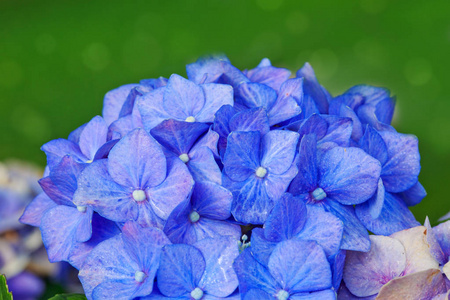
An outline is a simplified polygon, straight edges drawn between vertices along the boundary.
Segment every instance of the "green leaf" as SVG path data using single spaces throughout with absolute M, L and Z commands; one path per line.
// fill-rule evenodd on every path
M 3 300 L 12 300 L 12 294 L 9 292 L 8 287 L 6 282 L 6 278 L 4 275 L 0 275 L 0 299 Z
M 88 299 L 84 296 L 86 295 L 78 294 L 58 294 L 48 300 L 84 300 Z

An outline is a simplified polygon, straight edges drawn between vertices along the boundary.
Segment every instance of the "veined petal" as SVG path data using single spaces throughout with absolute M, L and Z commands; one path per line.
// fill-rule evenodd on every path
M 165 87 L 163 87 L 154 90 L 141 96 L 136 99 L 137 103 L 136 104 L 138 108 L 141 115 L 143 124 L 146 131 L 149 131 L 160 123 L 165 119 L 169 119 L 172 117 L 164 110 L 163 103 L 163 98 Z
M 127 84 L 110 91 L 104 96 L 103 110 L 102 114 L 108 126 L 110 124 L 119 118 L 119 114 L 125 101 L 126 101 L 127 97 L 130 92 L 134 87 L 138 86 L 138 84 Z
M 233 90 L 232 86 L 223 84 L 208 83 L 208 84 L 199 85 L 203 90 L 205 97 L 205 101 L 204 105 L 200 111 L 195 115 L 195 119 L 199 122 L 212 123 L 214 120 L 215 113 L 224 105 L 233 105 Z
M 361 139 L 359 140 L 359 144 L 361 148 L 367 153 L 378 160 L 383 165 L 387 162 L 388 158 L 388 152 L 386 144 L 381 136 L 373 127 L 368 125 L 366 128 L 365 132 Z
M 220 185 L 212 182 L 203 181 L 199 181 L 195 183 L 193 194 L 191 198 L 192 203 L 192 207 L 202 216 L 212 219 L 220 220 L 224 220 L 228 219 L 231 215 L 230 211 L 233 198 L 232 193 Z
M 249 82 L 251 83 L 243 83 L 238 86 L 235 90 L 235 99 L 236 103 L 240 104 L 248 108 L 262 107 L 269 111 L 272 107 L 277 99 L 277 95 L 276 91 L 268 86 L 263 84 L 255 83 Z
M 426 190 L 424 188 L 420 182 L 417 182 L 417 183 L 407 190 L 399 194 L 404 201 L 407 206 L 412 206 L 416 205 L 421 202 L 421 201 L 427 194 Z
M 264 179 L 264 184 L 267 193 L 270 198 L 276 201 L 286 192 L 288 187 L 292 180 L 297 174 L 298 170 L 295 162 L 285 173 L 281 174 L 274 174 L 269 172 Z
M 106 142 L 108 130 L 107 124 L 103 118 L 99 116 L 95 116 L 89 123 L 87 123 L 80 135 L 79 146 L 81 151 L 88 159 L 93 160 L 96 153 L 99 148 Z
M 35 197 L 32 202 L 29 203 L 19 221 L 22 223 L 37 227 L 39 227 L 41 223 L 42 218 L 46 211 L 58 205 L 52 200 L 44 193 L 41 193 Z
M 273 250 L 280 241 L 271 241 L 266 239 L 264 229 L 260 228 L 255 228 L 252 230 L 251 243 L 251 250 L 255 259 L 260 263 L 264 265 L 268 264 L 271 253 L 272 255 Z
M 321 114 L 324 114 L 328 112 L 328 101 L 326 93 L 323 90 L 316 78 L 314 71 L 309 63 L 305 63 L 303 67 L 297 71 L 296 76 L 304 78 L 304 84 L 303 88 L 305 94 L 309 95 L 313 100 Z
M 288 131 L 274 130 L 276 131 L 271 131 L 262 137 L 262 143 L 261 147 L 262 151 L 261 165 L 266 168 L 267 168 L 269 173 L 280 174 L 285 173 L 291 166 L 293 162 L 299 137 L 298 133 Z
M 366 219 L 369 215 L 371 219 L 375 219 L 379 217 L 382 211 L 384 205 L 385 193 L 385 189 L 381 177 L 378 182 L 378 188 L 375 194 L 367 201 L 362 203 L 355 206 L 355 210 L 358 216 L 365 216 Z
M 193 152 L 189 154 L 190 159 L 186 164 L 191 174 L 195 181 L 209 181 L 214 182 L 218 184 L 222 184 L 221 177 L 221 171 L 217 163 L 211 150 L 206 147 L 202 147 Z
M 303 78 L 296 78 L 294 79 L 290 79 L 286 81 L 282 84 L 276 101 L 272 107 L 268 112 L 270 125 L 274 125 L 292 118 L 300 114 L 302 111 L 300 104 L 303 98 Z
M 253 108 L 244 110 L 237 113 L 230 119 L 229 124 L 230 131 L 259 131 L 263 135 L 270 131 L 269 121 L 266 109 L 262 107 Z
M 44 144 L 41 148 L 41 150 L 44 151 L 47 157 L 47 164 L 51 169 L 60 162 L 61 158 L 67 155 L 73 156 L 77 162 L 84 163 L 88 161 L 88 160 L 79 148 L 79 146 L 73 142 L 63 139 L 56 139 Z

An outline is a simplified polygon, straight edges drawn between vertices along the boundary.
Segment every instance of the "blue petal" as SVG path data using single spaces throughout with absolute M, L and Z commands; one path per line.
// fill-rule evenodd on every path
M 186 164 L 190 170 L 191 174 L 195 181 L 209 181 L 221 184 L 221 171 L 217 163 L 211 150 L 206 147 L 202 147 L 189 154 L 190 159 L 188 163 Z
M 189 216 L 192 211 L 192 207 L 189 201 L 183 201 L 172 211 L 164 225 L 164 232 L 172 243 L 177 243 L 192 244 L 197 241 L 197 236 L 194 228 L 193 227 L 193 223 L 189 220 Z
M 167 85 L 168 78 L 160 77 L 159 78 L 153 79 L 146 79 L 140 80 L 140 85 L 148 86 L 153 88 L 154 89 L 162 87 Z
M 108 170 L 112 178 L 121 185 L 136 189 L 141 189 L 146 187 L 159 185 L 163 181 L 166 176 L 166 159 L 160 145 L 147 133 L 142 129 L 136 129 L 120 140 L 111 150 L 108 159 Z
M 332 284 L 332 276 L 330 266 L 326 258 L 325 254 L 320 246 L 313 242 L 296 240 L 288 240 L 279 243 L 271 254 L 268 265 L 269 270 L 273 277 L 280 283 L 282 288 L 293 293 L 319 291 L 325 289 L 331 288 Z
M 261 83 L 266 85 L 276 90 L 278 90 L 282 84 L 284 82 L 290 78 L 291 72 L 287 69 L 282 68 L 278 68 L 271 66 L 269 61 L 269 65 L 263 64 L 258 65 L 258 67 L 253 69 L 246 72 L 247 77 L 253 82 Z
M 305 120 L 298 121 L 290 124 L 291 131 L 292 130 L 298 131 L 302 139 L 304 135 L 315 134 L 318 140 L 322 139 L 327 134 L 329 123 L 324 119 L 322 115 L 317 114 L 313 114 Z M 299 124 L 298 128 L 292 127 Z
M 204 239 L 194 244 L 195 247 L 201 251 L 205 260 L 206 264 L 205 270 L 199 284 L 206 293 L 218 297 L 226 297 L 233 293 L 238 285 L 238 279 L 233 268 L 233 262 L 238 257 L 239 253 L 237 242 L 234 238 L 226 237 L 222 237 L 220 238 L 210 238 Z
M 259 131 L 263 135 L 269 132 L 270 129 L 268 117 L 266 110 L 261 107 L 254 108 L 243 110 L 236 114 L 230 119 L 229 124 L 230 131 Z
M 58 165 L 54 167 L 50 174 L 50 178 L 53 183 L 64 197 L 72 198 L 77 188 L 77 179 L 80 174 L 85 167 L 85 164 L 80 164 L 74 161 L 72 157 L 68 156 L 64 156 Z M 70 202 L 66 204 L 72 204 Z
M 47 163 L 50 168 L 51 169 L 61 161 L 62 157 L 68 155 L 73 156 L 77 162 L 84 163 L 88 161 L 88 160 L 80 150 L 78 145 L 70 141 L 63 139 L 57 139 L 49 142 L 45 144 L 40 149 L 45 152 L 47 157 Z
M 98 150 L 95 155 L 94 160 L 103 159 L 108 157 L 110 151 L 115 145 L 119 140 L 120 139 L 115 139 L 107 142 L 101 147 Z
M 253 224 L 263 224 L 274 205 L 274 200 L 269 197 L 264 186 L 264 181 L 253 176 L 251 176 L 245 183 L 245 184 L 240 191 L 238 196 L 234 200 L 232 206 L 232 213 L 236 220 L 241 222 Z
M 342 280 L 343 275 L 343 271 L 345 263 L 346 255 L 347 250 L 339 250 L 336 254 L 328 258 L 328 259 L 330 263 L 333 276 L 332 279 L 333 284 L 333 288 L 336 292 L 338 290 Z
M 172 245 L 168 245 L 163 248 L 161 256 L 160 266 L 157 272 L 157 282 L 160 292 L 166 296 L 171 297 L 178 297 L 188 292 L 190 292 L 199 286 L 200 281 L 205 271 L 206 265 L 205 260 L 201 252 L 196 248 L 192 246 L 183 244 L 176 244 Z
M 146 294 L 142 295 L 137 294 L 138 290 L 138 286 L 136 281 L 131 278 L 123 278 L 115 280 L 103 282 L 96 286 L 92 292 L 92 299 L 111 299 L 124 300 L 133 299 L 137 296 L 146 296 Z
M 202 109 L 205 103 L 205 97 L 202 88 L 196 84 L 176 74 L 170 75 L 170 77 L 165 90 L 163 98 L 163 106 L 165 111 L 173 118 L 179 120 L 183 120 L 189 117 L 196 116 Z
M 255 259 L 263 265 L 267 265 L 269 261 L 270 256 L 278 243 L 278 241 L 276 242 L 267 240 L 264 235 L 264 229 L 260 228 L 255 228 L 252 230 L 251 241 L 251 250 L 253 254 Z
M 387 191 L 395 193 L 404 191 L 410 188 L 417 182 L 420 169 L 420 156 L 418 148 L 418 139 L 414 136 L 391 132 L 380 132 L 381 135 L 387 146 L 389 159 L 383 166 L 381 174 L 382 179 Z
M 103 110 L 102 114 L 108 126 L 113 122 L 119 118 L 119 114 L 124 103 L 127 97 L 130 92 L 134 87 L 138 86 L 138 84 L 127 84 L 115 89 L 110 91 L 104 96 Z
M 212 219 L 220 220 L 224 220 L 228 219 L 231 215 L 230 211 L 233 198 L 231 192 L 226 189 L 218 184 L 212 182 L 200 181 L 195 184 L 193 193 L 191 199 L 193 208 L 202 216 Z
M 305 224 L 307 215 L 306 205 L 300 200 L 294 198 L 290 193 L 285 193 L 274 207 L 266 221 L 265 226 L 264 235 L 267 240 L 274 242 L 279 242 L 293 237 L 299 233 L 303 228 Z
M 241 294 L 242 298 L 246 299 L 245 298 L 246 293 L 253 289 L 262 290 L 270 294 L 275 294 L 279 286 L 266 267 L 259 263 L 251 254 L 250 248 L 245 249 L 235 260 L 233 267 L 239 280 L 239 290 Z
M 367 231 L 362 224 L 358 219 L 355 214 L 353 206 L 347 206 L 331 200 L 327 200 L 322 202 L 324 206 L 325 210 L 333 214 L 341 220 L 344 224 L 343 237 L 341 245 L 341 249 L 348 250 L 360 251 L 365 252 L 369 251 L 370 247 L 369 235 Z
M 384 205 L 380 214 L 377 219 L 372 219 L 370 215 L 360 210 L 356 211 L 358 217 L 367 229 L 375 234 L 382 235 L 389 235 L 395 232 L 421 225 L 415 219 L 415 218 L 401 198 L 393 194 L 386 192 L 385 194 Z
M 76 144 L 80 143 L 79 142 L 81 133 L 84 129 L 87 124 L 84 124 L 82 125 L 70 133 L 68 137 L 68 140 Z
M 423 198 L 428 194 L 420 182 L 417 182 L 417 183 L 407 190 L 399 194 L 402 198 L 407 206 L 412 206 L 416 205 L 421 202 Z
M 163 121 L 163 120 L 173 118 L 165 110 L 163 106 L 163 97 L 165 89 L 163 86 L 163 88 L 159 88 L 138 98 L 137 101 L 137 106 L 142 117 L 142 121 L 145 129 L 149 131 Z
M 35 197 L 32 202 L 29 203 L 19 220 L 22 223 L 37 227 L 39 227 L 41 223 L 42 216 L 44 215 L 46 211 L 58 205 L 50 199 L 45 193 L 41 193 Z
M 147 189 L 147 195 L 152 208 L 155 214 L 161 219 L 166 220 L 174 208 L 180 203 L 186 199 L 191 192 L 194 182 L 185 164 L 178 159 L 174 160 L 168 161 L 168 174 L 165 180 L 158 186 Z M 170 198 L 166 196 L 170 194 Z
M 258 289 L 251 289 L 246 293 L 244 298 L 240 298 L 243 300 L 251 300 L 255 299 L 264 300 L 273 300 L 274 298 L 273 296 L 266 292 L 262 290 Z
M 448 221 L 435 226 L 432 230 L 434 235 L 438 241 L 445 255 L 448 257 L 450 256 L 450 222 Z
M 305 63 L 303 67 L 297 71 L 296 76 L 304 78 L 304 93 L 311 97 L 316 105 L 320 113 L 324 114 L 328 112 L 328 101 L 326 93 L 323 90 L 316 78 L 314 71 L 309 63 Z
M 296 176 L 292 181 L 289 188 L 289 192 L 295 195 L 311 192 L 316 188 L 318 183 L 318 172 L 316 152 L 317 150 L 317 145 L 316 138 L 314 134 L 308 134 L 303 137 L 300 144 L 299 153 L 298 165 L 299 170 Z
M 324 300 L 332 300 L 336 299 L 336 295 L 335 291 L 331 289 L 326 289 L 328 290 L 316 291 L 318 292 L 302 293 L 294 294 L 288 299 L 293 300 L 313 300 L 317 299 Z
M 61 191 L 53 182 L 49 176 L 41 179 L 38 182 L 45 194 L 49 196 L 51 200 L 53 200 L 56 204 L 61 205 L 72 206 L 72 194 L 68 194 L 61 192 Z
M 288 131 L 274 130 L 276 131 L 271 131 L 263 136 L 261 148 L 262 150 L 261 166 L 267 168 L 269 173 L 280 175 L 286 172 L 292 165 L 295 156 L 299 135 L 298 133 Z
M 237 113 L 235 108 L 233 106 L 229 105 L 224 105 L 217 111 L 215 115 L 213 128 L 215 132 L 217 132 L 221 137 L 225 137 L 226 138 L 231 131 L 229 125 L 231 118 Z
M 74 196 L 73 201 L 75 205 L 84 206 L 92 206 L 96 212 L 109 219 L 115 221 L 120 221 L 135 220 L 138 215 L 138 203 L 132 199 L 133 189 L 116 184 L 107 171 L 107 164 L 106 160 L 98 160 L 89 165 L 78 178 L 78 188 Z
M 386 144 L 381 136 L 373 127 L 368 125 L 363 136 L 362 137 L 359 142 L 359 146 L 367 153 L 378 160 L 383 165 L 387 162 L 388 158 L 388 153 Z
M 199 122 L 204 122 L 213 123 L 215 114 L 223 105 L 233 105 L 233 89 L 231 85 L 217 84 L 210 83 L 201 85 L 205 96 L 205 103 L 203 107 L 200 112 L 195 115 L 195 119 Z
M 198 148 L 206 147 L 210 149 L 214 155 L 214 157 L 219 158 L 219 155 L 217 150 L 217 146 L 219 138 L 219 137 L 218 133 L 209 128 L 208 132 L 196 142 L 189 152 L 193 154 Z
M 162 122 L 151 130 L 151 134 L 158 142 L 171 151 L 178 155 L 187 154 L 200 136 L 208 130 L 209 126 L 205 124 L 196 122 L 191 123 L 170 119 Z
M 257 83 L 241 83 L 235 90 L 235 99 L 236 103 L 240 104 L 248 108 L 262 107 L 266 109 L 266 110 L 270 110 L 274 104 L 277 98 L 277 94 L 275 90 L 265 85 Z
M 82 152 L 88 159 L 93 160 L 96 153 L 99 148 L 106 142 L 108 129 L 107 125 L 103 118 L 99 116 L 96 116 L 86 125 L 80 135 L 79 146 Z
M 124 117 L 131 114 L 133 110 L 135 103 L 136 98 L 146 93 L 151 92 L 154 88 L 147 86 L 142 85 L 138 85 L 131 90 L 126 99 L 121 109 L 119 114 L 119 118 Z
M 320 180 L 319 185 L 326 193 L 328 198 L 338 201 L 343 204 L 350 205 L 362 203 L 367 200 L 373 195 L 377 188 L 381 167 L 380 163 L 360 149 L 351 147 L 351 148 L 336 147 L 324 153 L 319 165 L 319 172 Z
M 431 226 L 428 217 L 428 215 L 425 220 L 424 225 L 425 226 L 427 230 L 426 235 L 426 239 L 429 246 L 431 255 L 438 261 L 440 265 L 445 265 L 448 260 L 448 257 L 444 252 L 441 247 Z
M 255 131 L 251 131 L 249 132 L 233 132 L 228 136 L 227 143 L 227 147 L 223 161 L 225 173 L 234 181 L 241 181 L 246 180 L 249 176 L 253 174 L 260 165 L 259 149 L 260 147 L 260 133 Z
M 323 208 L 316 205 L 307 205 L 307 215 L 304 216 L 305 220 L 303 222 L 304 224 L 302 229 L 295 237 L 296 239 L 305 240 L 312 240 L 317 242 L 323 249 L 326 255 L 329 256 L 336 254 L 340 248 L 343 235 L 344 225 L 342 221 L 331 213 L 325 212 Z
M 362 203 L 355 206 L 355 209 L 357 213 L 357 215 L 361 214 L 362 215 L 370 215 L 371 218 L 374 219 L 378 218 L 384 206 L 385 190 L 382 179 L 380 178 L 378 182 L 378 188 L 376 192 L 370 199 L 365 202 Z
M 123 241 L 121 235 L 117 235 L 97 245 L 88 257 L 82 267 L 79 274 L 79 278 L 83 286 L 84 291 L 88 299 L 93 299 L 92 294 L 95 287 L 105 282 L 113 282 L 119 280 L 123 280 L 135 284 L 137 288 L 140 283 L 134 280 L 136 271 L 140 271 L 138 263 L 131 258 L 124 247 Z M 145 283 L 153 285 L 154 277 L 146 277 Z
M 231 222 L 224 220 L 225 221 L 211 219 L 204 217 L 200 216 L 200 220 L 194 224 L 192 228 L 195 233 L 197 242 L 207 238 L 217 238 L 221 237 L 226 236 L 230 237 L 234 239 L 235 243 L 240 240 L 241 234 L 241 230 L 240 226 L 236 224 L 232 224 Z
M 344 118 L 327 115 L 323 115 L 322 118 L 327 122 L 328 126 L 326 135 L 321 139 L 321 143 L 330 142 L 335 143 L 340 146 L 349 146 L 349 142 L 351 137 L 352 131 L 352 120 L 349 118 Z

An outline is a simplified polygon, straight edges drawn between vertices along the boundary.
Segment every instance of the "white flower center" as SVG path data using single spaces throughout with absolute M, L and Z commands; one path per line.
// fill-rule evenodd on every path
M 198 300 L 202 298 L 203 296 L 203 291 L 199 288 L 197 287 L 193 290 L 192 290 L 190 294 L 193 299 Z
M 144 272 L 140 271 L 136 271 L 135 274 L 135 280 L 140 283 L 143 282 L 146 276 L 146 274 Z
M 290 296 L 288 292 L 284 290 L 279 290 L 277 294 L 277 296 L 276 294 L 278 300 L 287 300 L 289 297 Z
M 92 160 L 87 160 L 86 163 L 92 163 L 94 161 Z
M 86 212 L 87 208 L 86 206 L 77 206 L 77 210 L 82 213 Z
M 255 173 L 256 173 L 256 176 L 261 178 L 265 177 L 267 173 L 267 169 L 266 169 L 262 167 L 258 167 Z
M 190 122 L 191 123 L 196 121 L 196 119 L 192 116 L 190 116 L 186 118 L 185 121 L 186 122 Z
M 314 200 L 318 201 L 322 200 L 327 197 L 327 195 L 323 189 L 319 187 L 320 188 L 315 189 L 312 193 L 312 195 L 314 199 Z
M 135 190 L 132 195 L 134 200 L 138 202 L 144 201 L 146 199 L 146 195 L 144 191 L 142 190 Z
M 194 223 L 196 222 L 200 219 L 200 215 L 197 213 L 199 212 L 193 211 L 189 214 L 189 217 L 190 221 Z
M 186 154 L 182 154 L 178 157 L 185 163 L 189 162 L 190 159 L 188 155 Z

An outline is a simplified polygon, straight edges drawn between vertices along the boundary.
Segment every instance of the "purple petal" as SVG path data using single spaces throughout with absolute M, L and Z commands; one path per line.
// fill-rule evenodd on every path
M 233 105 L 233 88 L 229 85 L 209 83 L 201 85 L 205 96 L 205 102 L 200 112 L 195 115 L 195 119 L 199 122 L 205 122 L 212 123 L 214 120 L 214 116 L 217 111 L 224 105 Z
M 317 144 L 315 135 L 311 134 L 304 136 L 301 141 L 299 150 L 299 154 L 298 165 L 299 170 L 296 176 L 292 181 L 289 188 L 289 192 L 295 195 L 297 195 L 313 191 L 317 188 L 318 180 L 318 173 L 316 153 L 317 149 Z
M 209 126 L 205 124 L 196 122 L 192 123 L 170 119 L 162 122 L 151 130 L 151 135 L 162 145 L 167 148 L 171 151 L 178 155 L 187 154 L 200 136 L 208 130 Z
M 27 206 L 23 214 L 20 218 L 19 221 L 22 223 L 37 227 L 39 227 L 41 223 L 41 220 L 46 211 L 58 205 L 50 199 L 45 193 L 41 193 L 35 197 L 31 203 Z
M 7 284 L 10 291 L 13 295 L 15 299 L 30 300 L 35 299 L 39 299 L 42 294 L 45 290 L 45 284 L 41 278 L 30 272 L 25 271 L 13 277 L 8 278 Z
M 263 84 L 255 83 L 241 83 L 235 90 L 235 99 L 236 103 L 240 104 L 248 108 L 262 107 L 266 109 L 266 110 L 270 110 L 274 104 L 277 98 L 277 94 L 275 90 Z
M 261 165 L 266 168 L 267 168 L 269 173 L 278 174 L 284 174 L 292 165 L 294 158 L 299 137 L 298 133 L 287 131 L 275 130 L 277 131 L 271 131 L 263 136 L 261 148 L 262 152 Z
M 306 221 L 302 229 L 295 237 L 296 239 L 305 240 L 312 240 L 317 242 L 323 249 L 327 257 L 336 254 L 340 248 L 343 234 L 344 226 L 342 221 L 331 213 L 323 211 L 323 208 L 315 205 L 307 205 L 307 213 L 304 217 Z
M 428 216 L 427 216 L 425 220 L 424 225 L 427 229 L 426 235 L 427 243 L 429 244 L 430 248 L 430 252 L 434 258 L 438 261 L 440 265 L 445 265 L 448 259 L 448 257 L 444 252 L 441 247 L 433 231 L 429 221 Z
M 221 184 L 221 171 L 217 163 L 211 150 L 207 147 L 203 147 L 189 154 L 190 159 L 186 164 L 191 174 L 195 181 L 209 181 Z
M 404 201 L 407 206 L 412 206 L 416 205 L 421 202 L 421 201 L 427 194 L 426 190 L 424 188 L 420 182 L 417 182 L 417 183 L 407 190 L 399 194 Z
M 403 245 L 406 251 L 406 266 L 403 274 L 410 274 L 422 271 L 429 269 L 439 269 L 439 264 L 430 253 L 430 247 L 426 239 L 426 235 L 427 229 L 423 226 L 418 226 L 416 227 L 397 232 L 391 235 L 391 237 L 400 241 Z
M 323 114 L 328 112 L 328 101 L 326 93 L 323 90 L 316 78 L 314 71 L 309 63 L 305 63 L 303 67 L 297 71 L 296 76 L 304 78 L 304 92 L 312 98 L 317 106 L 318 110 Z
M 92 160 L 94 157 L 98 149 L 106 142 L 108 130 L 108 126 L 102 117 L 96 116 L 86 125 L 80 135 L 79 145 L 82 152 L 86 157 Z
M 228 219 L 231 215 L 230 211 L 233 198 L 231 192 L 226 189 L 218 184 L 211 182 L 201 181 L 195 183 L 194 190 L 191 199 L 193 208 L 202 216 L 212 219 L 220 220 L 224 220 Z
M 319 185 L 326 193 L 328 198 L 338 201 L 343 204 L 350 205 L 362 203 L 370 198 L 376 190 L 381 169 L 380 163 L 360 149 L 351 147 L 352 148 L 335 147 L 324 154 L 320 162 L 319 167 L 320 181 Z
M 359 142 L 359 146 L 367 153 L 378 160 L 383 165 L 387 162 L 388 158 L 388 153 L 386 144 L 380 134 L 371 126 L 367 126 L 364 134 Z
M 155 214 L 161 219 L 166 220 L 174 208 L 180 203 L 187 198 L 191 191 L 194 184 L 192 177 L 184 163 L 177 159 L 177 160 L 168 161 L 167 176 L 165 180 L 159 185 L 151 188 L 147 190 L 147 196 Z
M 420 225 L 415 219 L 415 217 L 401 199 L 396 195 L 386 192 L 384 196 L 384 203 L 380 214 L 375 220 L 370 216 L 370 212 L 359 209 L 356 209 L 357 215 L 366 228 L 376 234 L 388 235 L 401 230 Z
M 112 178 L 118 183 L 131 188 L 140 189 L 150 186 L 156 186 L 160 184 L 166 176 L 166 159 L 160 145 L 147 133 L 142 129 L 136 129 L 123 138 L 111 149 L 108 160 L 108 170 Z
M 331 213 L 337 217 L 343 222 L 344 226 L 343 237 L 341 247 L 341 249 L 359 251 L 365 252 L 369 251 L 370 247 L 370 243 L 369 236 L 367 231 L 362 224 L 355 215 L 354 208 L 350 206 L 343 205 L 335 201 L 329 200 L 322 201 L 324 206 L 325 210 Z
M 290 193 L 285 193 L 274 207 L 267 219 L 264 228 L 264 235 L 267 240 L 274 242 L 281 242 L 279 241 L 290 239 L 299 233 L 303 228 L 307 219 L 306 220 L 307 213 L 306 206 L 301 200 L 294 198 Z
M 163 98 L 163 106 L 166 112 L 173 118 L 179 120 L 183 120 L 187 118 L 196 116 L 202 109 L 205 104 L 205 96 L 201 87 L 194 83 L 178 75 L 174 74 L 170 76 L 170 77 L 165 90 Z
M 238 279 L 233 268 L 233 262 L 238 257 L 239 253 L 237 242 L 234 238 L 222 237 L 223 238 L 208 239 L 204 239 L 194 244 L 195 247 L 201 251 L 205 260 L 206 264 L 205 270 L 199 284 L 207 293 L 217 297 L 226 297 L 234 292 L 238 285 Z
M 89 165 L 82 173 L 78 179 L 78 188 L 74 196 L 73 201 L 75 205 L 84 206 L 92 206 L 96 212 L 113 221 L 124 222 L 128 220 L 135 220 L 138 215 L 138 204 L 132 197 L 133 189 L 116 184 L 107 171 L 107 164 L 106 160 L 98 160 Z
M 444 277 L 438 269 L 429 269 L 392 280 L 381 289 L 377 298 L 382 299 L 431 299 L 435 296 L 446 291 Z
M 233 132 L 228 136 L 227 143 L 227 148 L 223 159 L 224 169 L 227 175 L 234 181 L 243 181 L 253 174 L 260 165 L 259 149 L 260 145 L 260 133 L 255 131 L 248 132 Z
M 125 101 L 126 101 L 127 97 L 130 92 L 134 87 L 138 86 L 138 84 L 127 84 L 115 89 L 110 91 L 104 96 L 103 110 L 102 114 L 108 126 L 113 122 L 119 118 L 119 114 Z
M 205 260 L 201 252 L 196 248 L 192 246 L 183 244 L 166 245 L 162 251 L 160 266 L 157 272 L 157 282 L 160 292 L 166 296 L 171 297 L 178 297 L 188 292 L 190 292 L 199 286 L 200 281 L 205 271 L 206 265 Z
M 272 275 L 278 282 L 282 284 L 282 288 L 288 290 L 293 290 L 297 292 L 305 292 L 318 291 L 330 288 L 332 284 L 331 280 L 332 276 L 329 264 L 323 251 L 320 246 L 313 242 L 302 241 L 298 240 L 288 240 L 282 242 L 275 248 L 270 257 L 268 265 L 269 270 Z
M 403 275 L 403 272 L 406 266 L 406 261 L 405 248 L 398 240 L 388 237 L 370 235 L 371 245 L 370 252 L 347 251 L 346 260 L 343 277 L 345 284 L 351 293 L 359 297 L 366 297 L 372 295 L 377 294 L 383 285 L 395 278 Z
M 240 222 L 252 224 L 263 224 L 274 205 L 274 200 L 269 197 L 264 186 L 264 181 L 253 176 L 246 181 L 246 182 L 240 191 L 238 196 L 234 200 L 232 206 L 232 213 L 236 220 Z
M 381 176 L 387 191 L 396 193 L 405 191 L 414 185 L 417 181 L 420 170 L 420 156 L 418 148 L 418 139 L 414 136 L 391 132 L 380 132 L 381 135 L 387 146 L 389 159 L 383 166 Z

